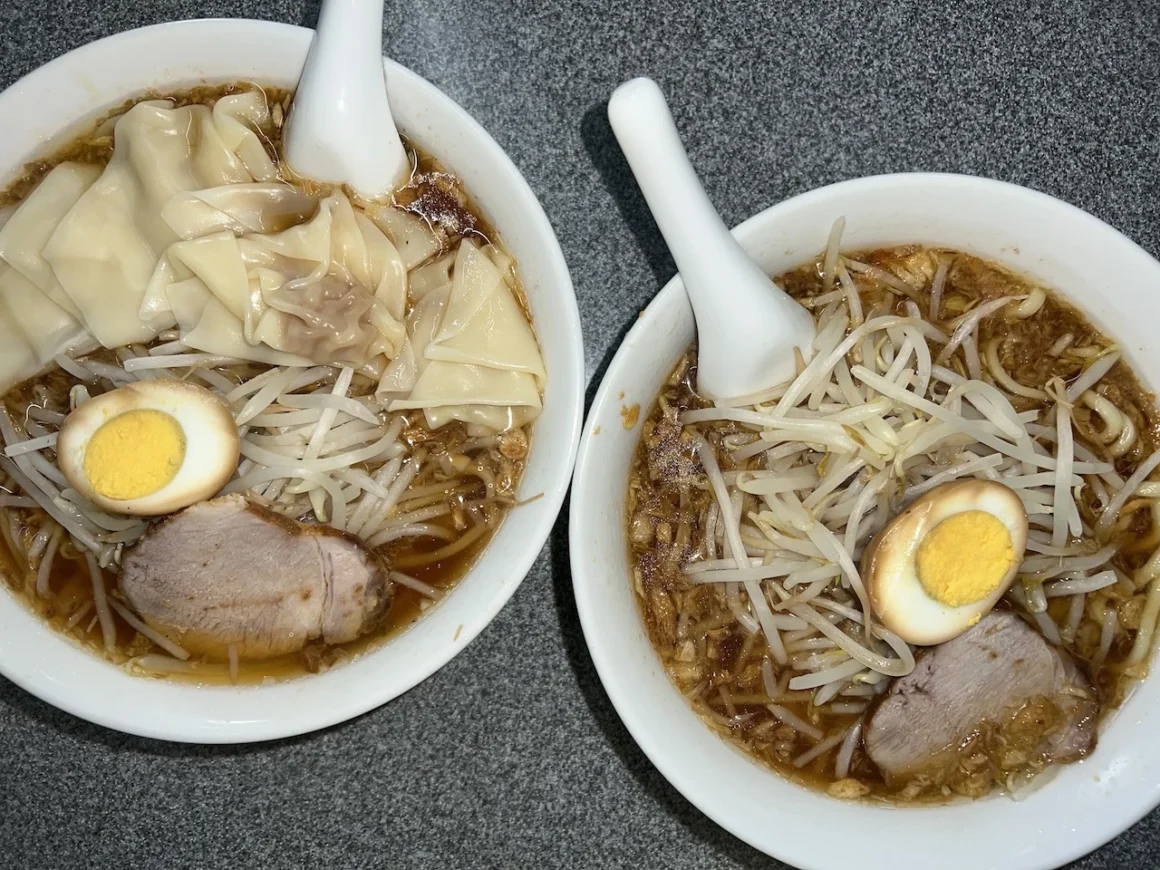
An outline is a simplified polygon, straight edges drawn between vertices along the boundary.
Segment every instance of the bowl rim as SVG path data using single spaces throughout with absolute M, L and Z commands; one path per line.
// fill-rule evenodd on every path
M 715 823 L 754 848 L 803 870 L 844 870 L 849 864 L 821 861 L 803 844 L 779 842 L 777 836 L 742 824 L 706 795 L 701 774 L 693 773 L 654 730 L 658 723 L 638 700 L 633 687 L 643 681 L 627 677 L 612 653 L 614 643 L 602 623 L 602 596 L 592 580 L 603 568 L 589 568 L 590 553 L 580 554 L 576 542 L 590 540 L 584 526 L 601 508 L 589 493 L 596 471 L 600 425 L 616 417 L 622 371 L 648 355 L 646 336 L 655 329 L 658 320 L 683 306 L 691 312 L 679 272 L 646 304 L 622 339 L 593 396 L 582 435 L 573 477 L 569 515 L 570 563 L 577 609 L 586 643 L 602 685 L 625 727 L 652 764 L 691 803 Z M 936 198 L 939 187 L 968 185 L 991 195 L 1023 198 L 1026 202 L 1064 214 L 1111 242 L 1138 253 L 1160 274 L 1160 262 L 1131 239 L 1100 219 L 1060 199 L 1023 186 L 984 177 L 938 172 L 899 172 L 860 177 L 808 190 L 760 211 L 730 230 L 741 243 L 774 234 L 773 227 L 805 207 L 883 187 L 924 189 Z M 1042 863 L 1033 864 L 1037 870 L 1060 867 L 1106 844 L 1160 805 L 1159 782 L 1149 788 L 1137 788 L 1130 796 L 1117 792 L 1122 805 L 1115 818 L 1097 830 L 1068 829 L 1068 836 L 1043 844 Z M 826 797 L 767 768 L 698 721 L 704 741 L 717 741 L 734 754 L 789 790 L 817 795 L 837 807 L 856 807 L 879 813 L 914 814 L 917 820 L 949 805 L 906 807 L 865 802 L 848 802 Z M 662 681 L 676 692 L 651 643 L 645 640 L 657 668 L 642 682 Z M 975 868 L 970 857 L 953 859 L 947 851 L 947 866 Z M 869 863 L 866 867 L 897 866 L 898 851 L 883 853 L 890 863 Z M 1116 718 L 1139 699 L 1129 696 L 1112 714 Z M 947 847 L 966 844 L 952 840 L 960 831 L 947 831 Z M 1147 757 L 1160 762 L 1159 746 Z M 972 804 L 1005 799 L 991 795 Z M 633 445 L 639 442 L 640 430 L 633 430 Z
M 485 154 L 489 164 L 500 167 L 530 233 L 542 240 L 538 252 L 549 295 L 559 297 L 552 314 L 567 340 L 550 383 L 558 384 L 551 400 L 557 405 L 554 439 L 545 455 L 544 487 L 534 514 L 528 514 L 518 548 L 504 550 L 508 561 L 504 577 L 492 584 L 484 606 L 463 617 L 454 637 L 420 659 L 408 659 L 407 678 L 392 683 L 372 679 L 362 681 L 359 693 L 334 706 L 309 705 L 310 685 L 366 663 L 415 627 L 436 618 L 442 606 L 351 662 L 323 674 L 302 676 L 266 685 L 222 686 L 155 680 L 151 685 L 177 687 L 176 692 L 239 696 L 277 691 L 297 708 L 293 715 L 260 719 L 231 719 L 157 723 L 150 714 L 124 713 L 117 701 L 80 698 L 32 662 L 35 657 L 0 640 L 0 674 L 41 700 L 95 724 L 134 735 L 177 742 L 234 744 L 279 739 L 322 729 L 356 717 L 385 704 L 425 680 L 463 650 L 490 623 L 518 589 L 539 556 L 553 528 L 569 486 L 582 423 L 584 388 L 584 345 L 579 311 L 569 270 L 553 228 L 537 196 L 507 153 L 466 110 L 420 75 L 386 57 L 386 73 L 454 117 L 471 149 Z M 27 73 L 0 92 L 0 116 L 29 89 L 34 93 L 81 64 L 93 70 L 94 60 L 144 44 L 204 41 L 228 33 L 233 41 L 268 42 L 301 50 L 304 57 L 314 30 L 290 24 L 252 19 L 205 18 L 166 22 L 124 31 L 83 44 Z M 6 592 L 0 595 L 0 608 L 12 613 L 11 605 L 79 656 L 120 671 L 78 644 L 62 637 L 30 611 L 25 603 Z M 72 133 L 74 121 L 37 144 L 29 159 L 50 151 Z M 175 73 L 162 69 L 158 78 L 214 80 L 214 73 L 185 69 Z M 0 167 L 0 175 L 10 179 L 20 168 L 19 160 L 13 165 Z M 454 588 L 458 590 L 476 568 L 475 564 Z M 73 678 L 66 662 L 58 676 Z M 149 681 L 121 673 L 125 678 L 144 685 Z M 142 89 L 125 90 L 123 98 L 132 97 Z M 88 119 L 79 117 L 74 123 L 83 127 Z M 98 99 L 95 106 L 112 104 Z M 84 663 L 69 657 L 79 668 Z

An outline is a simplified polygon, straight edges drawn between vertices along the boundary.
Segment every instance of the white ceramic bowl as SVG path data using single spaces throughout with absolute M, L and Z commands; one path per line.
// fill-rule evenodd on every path
M 1063 768 L 1055 779 L 1020 804 L 999 796 L 964 805 L 903 809 L 837 801 L 793 783 L 758 765 L 705 727 L 667 677 L 647 637 L 629 580 L 624 514 L 627 475 L 641 427 L 624 430 L 620 409 L 639 403 L 642 421 L 669 372 L 694 338 L 694 320 L 679 277 L 665 286 L 632 328 L 608 370 L 585 426 L 571 497 L 570 539 L 574 589 L 587 642 L 603 684 L 631 734 L 670 782 L 714 821 L 750 844 L 804 870 L 931 870 L 1038 870 L 1056 867 L 1105 843 L 1160 803 L 1160 680 L 1146 681 L 1104 727 L 1091 758 Z M 1155 340 L 1155 324 L 1160 322 L 1160 264 L 1127 238 L 1100 221 L 1051 197 L 1007 184 L 963 176 L 911 174 L 867 178 L 826 187 L 789 200 L 755 216 L 734 230 L 739 241 L 769 274 L 777 274 L 819 255 L 835 217 L 846 216 L 843 248 L 856 250 L 916 241 L 964 250 L 1029 275 L 1062 293 L 1123 344 L 1129 360 L 1149 384 L 1160 382 L 1160 343 Z
M 397 64 L 386 62 L 392 108 L 401 129 L 463 179 L 468 191 L 518 262 L 549 373 L 542 416 L 536 421 L 532 449 L 518 495 L 545 497 L 510 514 L 476 564 L 451 595 L 401 635 L 351 663 L 323 674 L 260 687 L 210 688 L 129 676 L 47 628 L 10 595 L 0 591 L 0 672 L 43 700 L 96 723 L 139 735 L 189 742 L 244 742 L 288 736 L 331 725 L 381 705 L 422 681 L 459 652 L 485 627 L 519 586 L 547 538 L 567 489 L 582 415 L 583 361 L 579 318 L 569 274 L 554 233 L 533 192 L 501 148 L 467 113 L 429 83 Z M 45 65 L 0 94 L 0 173 L 9 178 L 27 161 L 40 156 L 79 126 L 141 91 L 178 89 L 198 84 L 246 80 L 293 87 L 303 64 L 313 32 L 299 27 L 248 20 L 209 20 L 166 24 L 127 32 L 89 44 Z

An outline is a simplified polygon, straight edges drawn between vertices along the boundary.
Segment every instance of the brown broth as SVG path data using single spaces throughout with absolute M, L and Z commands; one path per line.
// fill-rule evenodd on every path
M 636 595 L 648 633 L 671 679 L 710 728 L 780 774 L 802 784 L 841 797 L 866 797 L 894 802 L 941 801 L 954 796 L 950 788 L 923 792 L 889 787 L 861 748 L 855 752 L 849 775 L 867 788 L 844 794 L 834 775 L 836 747 L 800 769 L 789 763 L 815 743 L 782 723 L 764 706 L 773 702 L 764 688 L 760 661 L 770 654 L 764 636 L 744 633 L 711 584 L 689 584 L 682 569 L 698 558 L 705 533 L 701 518 L 711 498 L 703 484 L 704 470 L 675 414 L 711 404 L 696 394 L 696 347 L 680 360 L 646 417 L 630 476 L 626 513 L 627 539 Z M 1103 715 L 1121 703 L 1145 668 L 1125 668 L 1147 590 L 1128 589 L 1123 582 L 1087 596 L 1085 617 L 1074 642 L 1064 645 L 1094 682 Z M 1111 344 L 1072 306 L 1050 293 L 1039 313 L 1022 322 L 990 318 L 981 327 L 980 348 L 993 338 L 1000 341 L 999 356 L 1008 372 L 1027 385 L 1041 385 L 1049 376 L 1074 377 L 1082 364 L 1045 353 L 1066 332 L 1076 336 L 1074 347 Z M 934 262 L 949 263 L 942 309 L 947 320 L 986 299 L 1027 293 L 1035 286 L 999 267 L 961 253 L 904 247 L 848 255 L 926 288 L 913 294 L 923 312 L 928 311 Z M 1160 421 L 1153 396 L 1122 361 L 1101 381 L 1118 406 L 1127 410 L 1139 428 L 1139 443 L 1115 464 L 1125 477 L 1160 444 Z M 1126 526 L 1115 531 L 1122 547 L 1112 564 L 1130 578 L 1160 542 L 1160 529 L 1153 529 L 1147 511 L 1138 511 Z M 863 714 L 842 715 L 819 711 L 812 703 L 812 690 L 775 701 L 830 736 L 845 730 Z M 820 262 L 812 262 L 777 277 L 779 285 L 803 302 L 824 292 Z M 874 281 L 861 285 L 864 311 L 905 313 L 906 299 Z M 1120 614 L 1116 636 L 1102 668 L 1091 664 L 1100 636 L 1094 613 L 1106 605 Z M 697 423 L 697 429 L 714 444 L 723 471 L 740 468 L 719 445 L 721 437 L 745 431 L 735 423 Z M 1099 427 L 1088 410 L 1076 405 L 1077 439 L 1100 456 L 1106 449 L 1082 434 Z M 1069 599 L 1051 599 L 1048 614 L 1061 619 Z M 1079 510 L 1088 523 L 1095 521 L 1095 504 L 1083 503 Z M 1037 406 L 1034 401 L 1015 401 L 1017 411 Z M 973 738 L 970 747 L 987 738 L 986 728 Z M 748 717 L 738 724 L 731 711 Z M 953 361 L 965 373 L 960 354 Z M 978 796 L 962 787 L 957 793 Z
M 93 608 L 93 589 L 86 561 L 66 544 L 52 566 L 49 598 L 38 598 L 29 559 L 21 553 L 46 517 L 39 509 L 0 508 L 4 544 L 0 548 L 0 570 L 15 596 L 55 628 L 90 650 L 120 665 L 140 654 L 163 652 L 114 613 L 117 641 L 115 651 L 106 651 Z M 274 124 L 258 131 L 272 157 L 278 160 L 282 122 L 293 94 L 290 90 L 242 82 L 162 94 L 152 90 L 128 100 L 89 125 L 83 133 L 45 157 L 28 163 L 0 195 L 0 207 L 17 205 L 51 169 L 66 160 L 104 166 L 112 156 L 113 144 L 109 123 L 143 100 L 166 99 L 178 106 L 213 103 L 223 97 L 258 87 L 275 110 Z M 409 538 L 387 544 L 377 550 L 389 563 L 442 593 L 450 591 L 476 561 L 509 509 L 524 466 L 524 458 L 509 459 L 494 447 L 470 454 L 491 467 L 497 479 L 498 500 L 488 507 L 493 512 L 487 530 L 458 552 L 428 564 L 412 565 L 448 543 L 430 538 Z M 498 234 L 477 209 L 457 178 L 403 137 L 414 167 L 412 178 L 395 196 L 394 206 L 424 218 L 445 241 L 439 256 L 468 234 L 498 246 Z M 237 684 L 254 684 L 316 672 L 372 650 L 409 627 L 439 601 L 396 583 L 391 604 L 377 627 L 351 642 L 333 648 L 314 642 L 301 652 L 262 660 L 239 662 Z M 66 412 L 68 390 L 79 381 L 55 368 L 10 390 L 1 400 L 15 419 L 23 419 L 30 403 Z M 432 433 L 425 429 L 421 412 L 413 415 L 404 435 L 434 454 L 458 448 L 467 437 L 463 425 L 453 422 Z M 193 659 L 194 671 L 167 676 L 207 684 L 233 683 L 226 662 Z M 481 482 L 474 491 L 462 485 L 444 500 L 454 510 L 485 493 Z M 286 166 L 279 164 L 288 181 L 322 196 L 335 188 L 293 178 Z M 525 294 L 513 269 L 513 291 L 527 319 L 532 321 Z M 104 571 L 102 579 L 110 597 L 118 597 L 115 573 Z M 118 361 L 111 351 L 99 350 L 87 358 L 114 364 Z M 244 377 L 254 376 L 267 366 L 237 367 Z M 428 521 L 457 532 L 450 516 Z M 89 608 L 73 626 L 70 621 L 81 608 Z M 431 483 L 422 477 L 411 484 L 413 488 Z M 353 191 L 343 188 L 352 201 L 359 201 Z M 530 444 L 531 425 L 522 428 Z M 9 518 L 15 521 L 16 535 L 9 528 Z

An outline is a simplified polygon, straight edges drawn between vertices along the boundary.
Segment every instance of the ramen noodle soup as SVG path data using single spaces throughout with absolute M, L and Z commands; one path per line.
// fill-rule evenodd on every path
M 291 94 L 242 84 L 130 101 L 65 149 L 29 167 L 4 196 L 0 230 L 0 528 L 7 585 L 50 625 L 133 674 L 204 681 L 254 681 L 323 670 L 410 624 L 455 585 L 513 505 L 547 377 L 514 264 L 453 175 L 411 147 L 412 174 L 390 200 L 366 202 L 344 189 L 296 178 L 281 162 L 279 141 Z
M 1095 748 L 1099 722 L 1146 672 L 1160 608 L 1160 483 L 1152 479 L 1159 460 L 1156 406 L 1111 340 L 1049 290 L 963 252 L 914 246 L 839 254 L 840 220 L 822 257 L 776 280 L 815 315 L 817 336 L 792 382 L 735 401 L 711 403 L 696 393 L 696 348 L 680 359 L 644 422 L 629 484 L 626 520 L 632 579 L 649 635 L 670 677 L 710 728 L 782 775 L 840 798 L 912 803 L 1028 791 L 1048 769 L 1083 758 Z

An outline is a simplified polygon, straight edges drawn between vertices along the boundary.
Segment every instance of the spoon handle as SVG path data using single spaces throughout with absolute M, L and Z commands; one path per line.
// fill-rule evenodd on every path
M 764 377 L 781 378 L 793 375 L 792 349 L 796 344 L 807 354 L 814 327 L 808 314 L 769 279 L 729 232 L 701 185 L 683 147 L 668 106 L 657 84 L 649 78 L 637 78 L 620 85 L 609 100 L 608 115 L 614 132 L 678 268 L 695 313 L 702 356 L 726 362 L 741 348 L 769 348 Z M 751 381 L 763 377 L 759 372 L 747 378 Z
M 361 195 L 375 197 L 391 193 L 409 169 L 408 158 L 397 131 L 387 97 L 382 48 L 383 0 L 322 0 L 318 24 L 295 96 L 287 126 L 286 149 L 288 162 L 297 172 L 320 180 L 350 183 Z
M 647 78 L 636 78 L 619 86 L 610 99 L 608 111 L 611 125 L 656 221 L 674 258 L 701 320 L 700 301 L 701 290 L 715 287 L 729 280 L 734 269 L 744 272 L 743 282 L 756 272 L 767 283 L 768 278 L 740 247 L 723 222 L 699 181 L 683 146 L 665 98 L 655 82 Z

